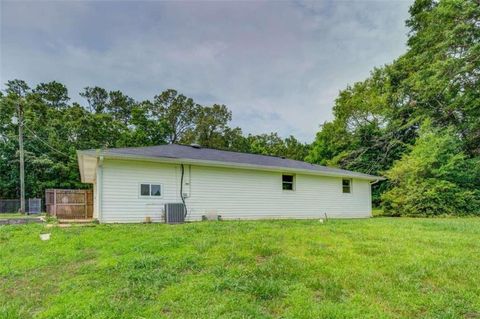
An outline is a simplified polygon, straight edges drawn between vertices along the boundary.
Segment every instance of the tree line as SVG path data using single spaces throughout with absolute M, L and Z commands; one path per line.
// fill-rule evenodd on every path
M 75 150 L 80 149 L 155 145 L 167 143 L 198 144 L 207 147 L 244 152 L 280 156 L 367 173 L 386 176 L 389 180 L 373 185 L 374 204 L 382 207 L 387 215 L 419 216 L 480 214 L 480 6 L 476 0 L 417 0 L 410 8 L 410 16 L 406 23 L 409 28 L 407 52 L 390 64 L 374 69 L 368 78 L 341 91 L 333 106 L 334 120 L 322 124 L 312 144 L 302 143 L 292 136 L 284 139 L 276 134 L 244 135 L 240 128 L 231 126 L 232 112 L 224 105 L 203 106 L 174 90 L 165 90 L 151 100 L 137 101 L 119 91 L 108 91 L 99 87 L 87 87 L 81 94 L 86 104 L 71 103 L 66 86 L 58 82 L 42 83 L 32 89 L 22 80 L 10 80 L 0 98 L 0 198 L 18 197 L 18 159 L 17 126 L 12 120 L 19 102 L 25 109 L 27 196 L 41 196 L 46 187 L 86 187 L 79 182 Z
M 120 91 L 108 91 L 100 87 L 86 87 L 79 95 L 84 98 L 85 103 L 81 105 L 75 102 L 71 103 L 67 87 L 58 82 L 41 83 L 32 88 L 23 80 L 10 80 L 5 85 L 6 89 L 0 95 L 0 198 L 19 198 L 19 166 L 17 110 L 20 105 L 24 113 L 26 188 L 27 197 L 43 196 L 45 188 L 76 188 L 89 187 L 80 183 L 76 154 L 76 150 L 89 149 L 157 145 L 171 143 L 189 144 L 197 143 L 205 147 L 251 153 L 286 157 L 302 160 L 308 155 L 309 145 L 301 142 L 292 136 L 283 139 L 276 133 L 253 135 L 244 135 L 240 127 L 231 127 L 232 112 L 224 105 L 203 106 L 175 90 L 166 90 L 157 95 L 151 100 L 137 101 Z

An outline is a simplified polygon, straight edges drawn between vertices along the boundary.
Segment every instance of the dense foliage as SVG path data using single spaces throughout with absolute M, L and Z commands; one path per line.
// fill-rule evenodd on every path
M 480 9 L 478 1 L 468 0 L 418 0 L 410 8 L 408 51 L 391 64 L 374 70 L 369 78 L 342 91 L 336 101 L 333 109 L 335 118 L 332 122 L 325 123 L 317 135 L 307 159 L 312 162 L 338 166 L 367 173 L 384 174 L 391 180 L 376 185 L 374 193 L 376 204 L 380 203 L 381 193 L 390 188 L 383 198 L 386 209 L 401 215 L 424 214 L 422 215 L 480 213 L 478 203 L 480 199 L 478 191 L 478 175 L 472 175 L 472 163 L 478 163 L 480 152 Z M 424 131 L 419 139 L 421 124 L 427 120 L 431 133 Z M 447 147 L 443 151 L 438 147 Z
M 150 100 L 139 102 L 119 91 L 108 91 L 99 87 L 87 87 L 80 95 L 85 98 L 86 104 L 71 103 L 66 86 L 58 82 L 42 83 L 31 89 L 24 81 L 14 80 L 6 83 L 5 94 L 0 95 L 0 198 L 18 198 L 19 190 L 18 121 L 14 121 L 20 107 L 24 113 L 26 164 L 26 189 L 27 197 L 43 195 L 45 188 L 68 188 L 89 187 L 80 183 L 76 154 L 76 150 L 83 149 L 156 145 L 168 143 L 190 144 L 195 142 L 207 147 L 303 159 L 308 152 L 308 146 L 300 142 L 292 136 L 282 140 L 276 133 L 244 136 L 240 128 L 233 128 L 229 126 L 233 113 L 224 105 L 202 106 L 174 90 L 166 90 Z
M 446 215 L 476 213 L 480 211 L 480 158 L 468 158 L 462 148 L 462 141 L 455 133 L 454 129 L 450 127 L 442 130 L 431 128 L 427 121 L 419 130 L 419 137 L 410 151 L 402 156 L 387 173 L 387 177 L 394 187 L 385 193 L 382 197 L 387 214 L 394 215 L 424 216 L 445 214 Z

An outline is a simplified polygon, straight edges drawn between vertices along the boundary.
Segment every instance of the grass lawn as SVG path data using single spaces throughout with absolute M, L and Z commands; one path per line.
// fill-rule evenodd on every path
M 313 221 L 204 222 L 179 225 L 96 225 L 89 227 L 56 228 L 46 229 L 42 224 L 0 226 L 0 318 L 285 318 L 480 318 L 480 219 L 412 219 L 376 218 L 367 220 L 332 220 L 325 224 Z M 51 241 L 39 241 L 39 233 L 52 232 Z

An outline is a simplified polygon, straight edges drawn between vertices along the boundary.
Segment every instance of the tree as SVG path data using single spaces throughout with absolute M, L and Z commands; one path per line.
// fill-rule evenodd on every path
M 204 147 L 224 149 L 227 147 L 225 138 L 225 134 L 228 128 L 228 125 L 232 118 L 232 112 L 224 105 L 215 104 L 210 107 L 198 107 L 197 113 L 194 120 L 194 127 L 185 134 L 181 141 L 183 144 L 198 143 Z
M 167 133 L 167 143 L 177 143 L 182 140 L 186 134 L 191 132 L 194 128 L 196 119 L 200 110 L 200 106 L 192 101 L 194 100 L 179 93 L 175 90 L 169 89 L 154 97 L 154 99 L 151 110 L 151 114 L 159 120 L 161 119 L 166 123 L 168 132 Z
M 128 140 L 125 144 L 132 146 L 146 146 L 166 144 L 167 142 L 167 137 L 169 130 L 167 122 L 163 119 L 152 115 L 153 104 L 149 101 L 144 101 L 134 105 L 131 111 L 131 117 L 129 121 L 129 133 L 127 138 Z
M 91 112 L 102 113 L 105 109 L 107 104 L 108 98 L 108 92 L 104 89 L 96 86 L 94 87 L 86 87 L 82 93 L 80 93 L 80 96 L 84 97 L 87 101 Z
M 122 122 L 126 125 L 128 124 L 131 118 L 133 108 L 135 107 L 135 103 L 134 99 L 124 94 L 120 91 L 111 91 L 108 93 L 109 101 L 105 105 L 106 110 L 117 120 Z
M 25 97 L 25 96 L 28 92 L 29 94 L 30 88 L 26 82 L 22 80 L 16 79 L 14 80 L 10 80 L 5 84 L 6 88 L 6 91 L 7 95 L 15 95 L 21 97 Z
M 316 135 L 315 140 L 309 153 L 305 159 L 309 162 L 324 165 L 329 165 L 332 160 L 343 153 L 342 152 L 349 150 L 351 137 L 349 133 L 346 131 L 346 127 L 339 121 L 334 122 L 325 122 L 322 126 L 320 131 Z
M 276 133 L 269 133 L 271 134 L 250 135 L 246 138 L 249 146 L 248 152 L 258 154 L 282 157 L 303 161 L 307 155 L 309 150 L 309 146 L 300 142 L 292 136 L 285 139 L 283 139 Z
M 455 132 L 455 128 L 437 129 L 432 127 L 430 121 L 426 121 L 421 128 L 419 136 L 410 152 L 403 155 L 386 174 L 393 187 L 382 196 L 385 212 L 390 215 L 417 216 L 452 215 L 473 214 L 480 215 L 480 160 L 468 158 L 462 149 L 462 141 Z
M 405 81 L 406 86 L 410 87 L 415 101 L 416 113 L 431 118 L 434 125 L 441 127 L 450 126 L 456 130 L 462 137 L 464 148 L 468 155 L 480 156 L 480 92 L 478 88 L 480 84 L 480 30 L 479 26 L 480 16 L 480 4 L 473 0 L 440 1 L 428 0 L 419 0 L 414 3 L 410 9 L 411 16 L 407 22 L 410 29 L 410 36 L 408 40 L 409 49 L 404 58 L 408 63 L 411 70 L 409 77 Z
M 67 88 L 62 84 L 55 81 L 47 83 L 41 83 L 34 88 L 34 92 L 38 94 L 45 102 L 48 105 L 55 108 L 62 108 L 67 106 L 67 102 L 69 101 L 68 92 Z

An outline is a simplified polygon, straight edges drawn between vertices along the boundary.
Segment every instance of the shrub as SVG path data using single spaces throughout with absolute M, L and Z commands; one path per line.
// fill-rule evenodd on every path
M 384 210 L 387 215 L 400 216 L 426 216 L 480 214 L 480 160 L 467 158 L 462 149 L 462 142 L 459 136 L 450 128 L 441 130 L 433 128 L 428 120 L 421 127 L 418 138 L 411 151 L 398 160 L 386 174 L 393 187 L 382 196 Z

